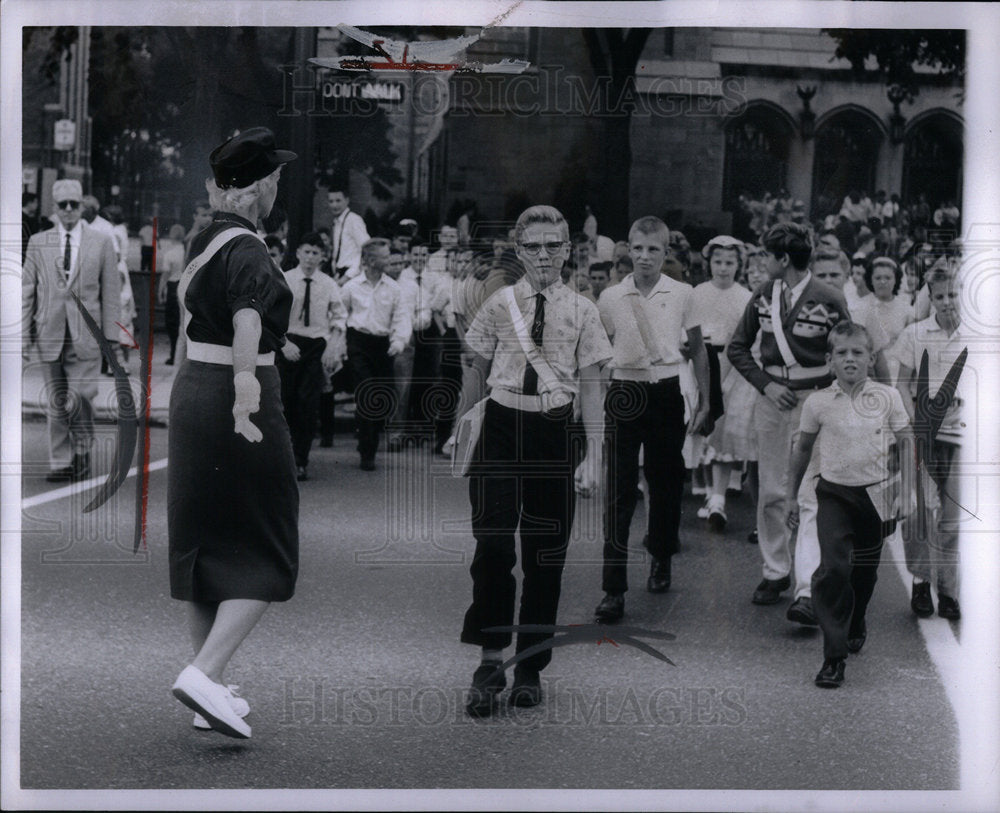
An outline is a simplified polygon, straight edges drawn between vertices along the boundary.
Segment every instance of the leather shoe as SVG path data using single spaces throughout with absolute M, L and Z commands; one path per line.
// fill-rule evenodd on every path
M 52 483 L 67 482 L 71 481 L 74 473 L 74 466 L 71 464 L 64 467 L 50 471 L 45 478 L 46 482 Z
M 812 604 L 811 598 L 807 596 L 803 596 L 794 600 L 786 612 L 786 618 L 790 621 L 797 623 L 804 626 L 812 627 L 819 626 L 816 617 Z
M 786 575 L 784 577 L 774 580 L 764 578 L 755 590 L 752 599 L 752 603 L 759 605 L 770 605 L 780 602 L 780 592 L 788 589 L 791 585 L 790 577 Z
M 911 610 L 919 617 L 928 617 L 934 614 L 934 606 L 931 594 L 930 582 L 914 583 L 912 587 L 911 602 Z
M 364 471 L 374 471 L 376 468 L 374 458 L 361 458 L 360 465 L 360 469 Z
M 663 593 L 667 591 L 671 584 L 671 561 L 670 557 L 662 559 L 655 557 L 651 557 L 651 562 L 650 573 L 647 580 L 647 591 L 651 593 Z
M 837 688 L 844 682 L 845 659 L 841 658 L 833 658 L 824 660 L 822 667 L 815 679 L 815 685 L 822 688 Z
M 296 479 L 300 482 L 309 480 L 306 466 L 296 466 Z
M 90 458 L 89 453 L 82 453 L 74 454 L 72 465 L 72 470 L 71 481 L 78 482 L 87 479 L 90 475 Z
M 539 672 L 518 665 L 514 673 L 514 683 L 509 698 L 509 703 L 514 706 L 525 708 L 537 706 L 541 702 L 542 696 Z
M 938 591 L 938 615 L 943 618 L 950 620 L 957 620 L 961 618 L 960 608 L 957 600 Z
M 863 617 L 859 622 L 853 622 L 849 630 L 847 640 L 847 648 L 850 653 L 855 654 L 859 652 L 865 644 L 867 636 L 867 631 L 866 622 Z
M 474 672 L 471 685 L 466 696 L 466 711 L 469 715 L 479 717 L 489 715 L 492 711 L 497 695 L 506 687 L 506 674 L 501 668 L 501 661 L 489 661 L 481 664 Z
M 598 623 L 611 623 L 620 620 L 624 614 L 624 594 L 615 592 L 607 592 L 595 610 L 595 621 Z
M 759 537 L 757 529 L 753 529 L 747 536 L 747 543 L 756 545 L 759 544 Z
M 203 717 L 213 729 L 231 737 L 248 739 L 251 735 L 251 728 L 234 711 L 230 702 L 230 691 L 224 686 L 213 681 L 193 665 L 189 665 L 181 672 L 172 688 L 173 695 L 184 704 Z

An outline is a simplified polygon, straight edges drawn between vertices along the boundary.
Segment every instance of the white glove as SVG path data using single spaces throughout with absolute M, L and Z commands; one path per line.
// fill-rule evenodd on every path
M 236 374 L 234 378 L 235 400 L 232 412 L 234 417 L 234 430 L 251 442 L 259 442 L 263 436 L 260 430 L 250 421 L 249 416 L 259 410 L 261 387 L 254 374 L 248 371 L 243 371 Z

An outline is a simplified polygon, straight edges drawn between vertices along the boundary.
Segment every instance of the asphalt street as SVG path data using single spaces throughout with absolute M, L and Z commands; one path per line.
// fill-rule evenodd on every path
M 360 472 L 352 438 L 339 433 L 332 449 L 314 449 L 308 482 L 301 484 L 301 573 L 295 598 L 271 608 L 234 658 L 227 678 L 251 704 L 252 740 L 239 741 L 191 727 L 191 713 L 169 693 L 173 680 L 191 658 L 183 607 L 168 596 L 165 466 L 150 473 L 146 546 L 132 555 L 136 480 L 132 477 L 101 511 L 81 513 L 94 487 L 47 500 L 44 422 L 32 420 L 23 425 L 21 785 L 25 788 L 544 788 L 956 789 L 960 780 L 956 718 L 908 604 L 908 594 L 892 562 L 884 561 L 870 612 L 868 645 L 847 663 L 847 682 L 837 691 L 817 689 L 812 680 L 822 661 L 821 635 L 784 620 L 789 598 L 773 608 L 753 606 L 749 598 L 760 575 L 759 553 L 744 540 L 754 521 L 747 495 L 731 500 L 729 532 L 714 535 L 694 515 L 699 502 L 686 496 L 682 551 L 674 560 L 674 586 L 664 596 L 646 593 L 641 548 L 632 556 L 625 625 L 674 633 L 675 641 L 647 641 L 673 660 L 672 666 L 614 639 L 616 627 L 557 650 L 543 677 L 545 702 L 533 710 L 500 706 L 495 717 L 478 721 L 465 716 L 461 700 L 479 653 L 457 640 L 472 587 L 468 572 L 472 549 L 466 481 L 451 478 L 446 462 L 424 449 L 379 456 L 377 472 Z M 597 500 L 581 501 L 563 582 L 559 623 L 589 624 L 600 594 L 600 517 Z M 106 472 L 113 444 L 111 424 L 100 425 L 96 475 Z M 166 458 L 167 428 L 153 427 L 151 462 Z M 631 541 L 638 546 L 646 516 L 640 502 Z

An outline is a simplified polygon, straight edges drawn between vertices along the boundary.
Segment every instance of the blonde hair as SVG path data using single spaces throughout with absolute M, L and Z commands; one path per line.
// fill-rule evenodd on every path
M 527 208 L 518 218 L 515 225 L 515 239 L 519 242 L 524 232 L 529 226 L 537 224 L 545 224 L 558 227 L 564 242 L 569 240 L 569 227 L 564 217 L 559 210 L 554 207 L 546 205 L 537 205 Z
M 209 199 L 209 204 L 214 211 L 233 213 L 240 213 L 249 209 L 273 187 L 277 186 L 281 171 L 281 165 L 275 171 L 243 188 L 233 188 L 221 189 L 211 177 L 206 179 L 205 186 Z

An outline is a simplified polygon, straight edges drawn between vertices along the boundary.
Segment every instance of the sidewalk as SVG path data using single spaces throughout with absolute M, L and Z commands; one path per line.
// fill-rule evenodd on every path
M 177 368 L 164 363 L 169 356 L 169 339 L 164 333 L 154 333 L 154 345 L 150 384 L 150 404 L 149 425 L 167 426 L 171 387 Z M 36 359 L 24 362 L 22 382 L 22 415 L 44 417 L 46 401 L 45 387 L 41 362 Z M 96 419 L 114 421 L 117 417 L 117 399 L 115 391 L 115 382 L 112 376 L 101 375 L 98 384 L 98 394 L 94 401 Z M 353 427 L 354 411 L 353 397 L 345 393 L 338 393 L 335 409 L 335 419 L 338 432 Z M 131 349 L 125 367 L 128 372 L 138 410 L 142 407 L 138 400 L 140 396 L 140 361 L 138 351 Z

